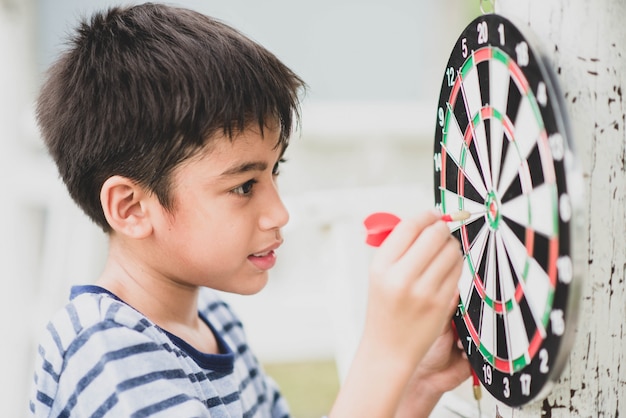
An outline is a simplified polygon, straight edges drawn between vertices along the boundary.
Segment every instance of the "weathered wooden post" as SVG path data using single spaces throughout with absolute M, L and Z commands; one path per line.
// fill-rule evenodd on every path
M 585 192 L 583 207 L 584 227 L 579 239 L 583 240 L 584 278 L 576 339 L 567 368 L 547 399 L 518 409 L 509 408 L 485 398 L 483 414 L 495 417 L 496 409 L 502 417 L 622 417 L 626 412 L 626 286 L 624 279 L 626 274 L 626 106 L 624 99 L 626 84 L 626 3 L 622 0 L 601 0 L 592 2 L 580 0 L 495 0 L 496 12 L 531 30 L 539 39 L 551 62 L 564 95 L 574 137 L 574 146 L 584 178 Z

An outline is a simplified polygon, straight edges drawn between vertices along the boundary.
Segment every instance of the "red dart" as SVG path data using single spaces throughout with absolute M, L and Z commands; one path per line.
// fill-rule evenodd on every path
M 400 218 L 390 213 L 382 212 L 378 212 L 370 215 L 363 221 L 367 232 L 366 244 L 376 247 L 380 246 L 390 233 L 400 221 Z
M 390 233 L 400 221 L 400 218 L 390 213 L 382 212 L 378 212 L 370 215 L 363 221 L 367 232 L 366 244 L 376 247 L 380 246 Z M 442 215 L 441 220 L 445 222 L 449 222 L 462 221 L 468 219 L 471 215 L 469 212 L 465 211 L 456 212 Z

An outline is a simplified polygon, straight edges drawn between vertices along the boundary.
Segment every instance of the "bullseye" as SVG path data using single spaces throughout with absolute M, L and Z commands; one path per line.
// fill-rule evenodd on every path
M 501 217 L 500 208 L 499 210 L 500 205 L 497 197 L 494 191 L 490 191 L 485 202 L 485 216 L 488 224 L 491 230 L 497 230 L 500 222 Z

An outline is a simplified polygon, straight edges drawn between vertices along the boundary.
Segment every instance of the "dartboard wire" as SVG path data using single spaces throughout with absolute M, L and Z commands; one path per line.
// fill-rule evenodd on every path
M 474 213 L 470 213 L 470 214 L 469 218 L 463 221 L 456 222 L 452 222 L 448 223 L 449 228 L 451 233 L 455 232 L 471 224 L 479 219 L 484 217 L 484 213 L 480 212 L 476 212 Z
M 481 320 L 481 327 L 480 331 L 481 341 L 481 347 L 485 350 L 489 351 L 490 349 L 497 353 L 493 346 L 489 347 L 485 342 L 487 336 L 483 337 L 484 331 L 482 327 L 485 321 L 485 316 L 497 311 L 497 301 L 495 295 L 496 282 L 497 282 L 495 273 L 496 261 L 494 234 L 493 230 L 489 229 L 487 241 L 486 252 L 484 259 L 484 269 L 483 286 L 484 290 L 483 305 L 487 312 L 483 309 Z M 492 339 L 497 345 L 497 334 L 493 334 L 494 330 L 490 330 Z
M 489 190 L 494 189 L 491 162 L 489 157 L 488 148 L 484 126 L 481 122 L 484 118 L 485 110 L 490 108 L 488 104 L 484 107 L 482 104 L 481 82 L 478 72 L 478 64 L 488 59 L 492 56 L 492 47 L 484 47 L 477 50 L 472 49 L 471 54 L 471 60 L 467 59 L 465 64 L 461 67 L 460 76 L 462 79 L 461 85 L 462 93 L 468 114 L 468 119 L 472 121 L 471 126 L 472 136 L 477 152 L 482 171 L 485 179 L 485 184 Z M 477 96 L 480 100 L 477 104 L 478 110 L 474 115 L 470 114 L 470 103 L 465 86 L 471 79 L 472 82 L 470 88 L 477 92 Z M 479 131 L 482 135 L 477 134 L 477 126 Z M 468 75 L 463 78 L 464 73 Z M 470 68 L 466 68 L 469 64 Z
M 504 159 L 500 173 L 500 176 L 498 180 L 498 189 L 496 192 L 498 196 L 502 196 L 510 186 L 516 178 L 520 177 L 520 170 L 523 169 L 525 164 L 527 167 L 527 161 L 528 155 L 522 155 L 518 142 L 514 139 L 510 142 L 514 145 L 508 147 Z M 510 171 L 508 176 L 503 175 Z
M 514 359 L 514 354 L 511 350 L 513 342 L 513 326 L 509 320 L 509 315 L 503 315 L 505 330 L 506 346 L 508 359 L 499 359 L 495 351 L 494 345 L 491 350 L 484 344 L 482 344 L 481 339 L 484 316 L 486 314 L 484 310 L 488 304 L 487 298 L 484 297 L 486 289 L 480 289 L 480 281 L 473 280 L 473 285 L 468 290 L 470 296 L 474 287 L 485 300 L 481 306 L 478 321 L 479 330 L 474 329 L 472 335 L 475 339 L 475 333 L 478 338 L 474 343 L 482 353 L 485 358 L 489 359 L 493 366 L 506 372 L 512 373 L 516 370 L 528 364 L 531 354 L 527 348 L 524 353 Z M 522 165 L 522 169 L 518 172 L 518 176 L 521 176 L 520 181 L 524 188 L 524 193 L 527 194 L 532 191 L 532 182 L 529 174 L 527 161 Z M 533 341 L 542 340 L 545 333 L 545 329 L 542 322 L 537 319 L 536 310 L 531 310 L 534 320 L 537 324 L 537 328 L 542 336 L 538 338 L 533 338 Z M 523 347 L 529 347 L 528 338 L 524 338 Z M 520 286 L 523 286 L 523 280 L 520 280 Z M 482 260 L 482 253 L 477 259 Z M 489 271 L 484 274 L 489 277 Z M 534 347 L 538 347 L 538 344 L 533 344 Z M 473 258 L 470 253 L 469 260 Z M 461 174 L 466 170 L 461 169 Z M 493 237 L 493 232 L 488 233 Z M 472 267 L 473 271 L 478 268 Z M 476 242 L 470 244 L 472 247 Z M 449 190 L 448 193 L 454 193 Z M 473 202 L 478 205 L 478 202 Z M 489 259 L 493 258 L 488 256 Z
M 479 176 L 480 172 L 476 163 L 465 141 L 459 140 L 461 149 L 458 158 L 452 151 L 446 142 L 441 141 L 440 144 L 445 151 L 464 176 L 472 185 L 481 196 L 483 199 L 486 198 L 488 192 L 484 185 L 483 179 L 476 179 L 466 170 L 465 166 L 469 164 L 475 168 Z M 463 134 L 461 128 L 450 104 L 446 103 L 448 111 L 457 133 L 459 134 L 459 138 L 463 138 Z M 453 138 L 447 134 L 450 132 L 446 132 L 445 139 Z M 446 127 L 450 121 L 446 119 Z M 442 170 L 442 177 L 446 173 Z
M 446 154 L 450 156 L 451 159 L 457 167 L 461 173 L 474 187 L 481 197 L 486 198 L 487 194 L 487 191 L 482 184 L 476 184 L 476 180 L 475 180 L 473 175 L 470 175 L 461 162 L 457 161 L 457 160 L 450 151 L 449 147 L 441 141 L 441 147 L 445 150 Z M 469 155 L 469 161 L 474 161 L 471 157 L 471 153 L 467 152 L 465 155 Z M 442 170 L 442 176 L 446 175 Z
M 479 159 L 479 163 L 484 174 L 482 177 L 484 184 L 488 190 L 492 189 L 490 170 L 489 163 L 485 163 L 476 135 L 473 117 L 470 109 L 466 91 L 464 85 L 464 79 L 461 70 L 457 70 L 457 79 L 459 80 L 459 84 L 467 117 L 473 143 L 477 151 Z M 476 61 L 472 50 L 472 62 Z
M 556 286 L 556 268 L 554 260 L 558 257 L 559 225 L 559 197 L 554 172 L 554 167 L 550 163 L 551 157 L 545 129 L 542 129 L 536 140 L 535 145 L 540 153 L 544 181 L 541 185 L 533 186 L 528 158 L 523 160 L 518 171 L 518 176 L 522 191 L 522 195 L 503 204 L 500 209 L 503 214 L 526 228 L 527 232 L 527 241 L 534 241 L 534 234 L 538 234 L 547 238 L 549 242 L 548 253 L 549 251 L 548 262 L 544 271 L 547 276 L 547 281 L 553 290 Z M 525 200 L 527 211 L 525 216 L 519 217 L 514 209 L 512 212 L 510 208 L 521 208 L 517 202 L 521 199 Z M 528 248 L 528 254 L 533 254 L 532 248 Z
M 501 275 L 495 273 L 498 268 L 499 253 L 495 250 L 498 243 L 498 232 L 493 230 L 489 229 L 487 236 L 487 244 L 483 253 L 479 259 L 484 266 L 484 277 L 482 293 L 479 289 L 483 301 L 478 333 L 480 338 L 479 349 L 487 361 L 499 370 L 506 372 L 510 372 L 513 368 L 514 352 L 512 351 L 513 343 L 513 324 L 509 321 L 510 317 L 505 305 L 502 301 L 498 301 L 495 295 L 495 289 L 498 284 L 496 278 Z M 496 319 L 498 315 L 501 315 L 503 321 L 506 352 L 506 358 L 499 357 L 497 346 L 498 344 L 497 323 Z M 526 362 L 527 357 L 526 352 L 522 356 Z M 490 283 L 490 279 L 494 280 Z
M 503 262 L 508 260 L 508 255 L 504 255 L 506 252 L 500 232 L 491 231 L 485 226 L 477 235 L 471 243 L 471 247 L 467 252 L 471 257 L 471 266 L 470 271 L 475 272 L 480 268 L 480 263 L 476 264 L 475 260 L 485 259 L 483 255 L 486 242 L 494 239 L 498 244 L 499 252 L 496 253 L 496 257 L 499 261 L 499 265 L 503 266 L 498 269 L 498 276 L 502 275 L 503 270 L 507 270 L 510 274 L 511 270 L 505 267 L 509 264 Z M 489 294 L 486 287 L 482 283 L 480 276 L 477 281 L 479 293 L 484 296 L 489 306 L 499 313 L 505 313 L 511 311 L 519 302 L 523 296 L 523 288 L 517 287 L 511 282 L 511 286 L 507 288 L 501 287 L 503 296 L 499 301 Z M 477 244 L 480 244 L 478 257 L 473 250 Z M 504 261 L 499 257 L 505 257 Z M 512 278 L 512 276 L 507 275 L 506 277 Z M 485 237 L 485 233 L 490 235 Z
M 489 172 L 485 174 L 489 177 L 491 190 L 496 190 L 499 173 L 499 165 L 501 156 L 502 142 L 504 139 L 504 129 L 502 126 L 502 114 L 490 104 L 486 104 L 479 109 L 474 118 L 474 125 L 477 126 L 477 140 L 482 150 L 487 150 L 487 155 L 481 158 L 482 153 L 478 155 L 481 160 L 481 164 L 487 167 Z M 488 163 L 484 165 L 482 159 L 486 159 Z M 488 135 L 492 139 L 487 143 Z M 491 122 L 487 125 L 487 121 Z
M 512 370 L 514 368 L 511 366 L 513 359 L 513 339 L 511 331 L 511 327 L 512 325 L 509 321 L 509 316 L 505 309 L 502 316 L 504 329 L 504 336 L 506 343 L 506 358 L 504 362 L 500 363 L 499 368 L 503 368 L 501 364 L 506 364 L 508 370 Z M 494 365 L 497 363 L 494 359 Z
M 507 348 L 518 348 L 517 352 L 509 350 L 509 369 L 512 374 L 516 369 L 515 364 L 520 364 L 522 358 L 524 363 L 528 362 L 531 356 L 530 349 L 530 341 L 524 325 L 524 321 L 519 302 L 521 298 L 516 291 L 513 281 L 513 274 L 515 273 L 510 270 L 508 256 L 502 239 L 502 235 L 498 232 L 496 237 L 498 250 L 497 255 L 499 259 L 499 275 L 501 288 L 501 292 L 507 300 L 504 304 L 508 305 L 504 312 L 503 317 L 505 321 L 507 333 Z M 514 330 L 514 324 L 521 325 L 521 329 Z M 509 289 L 505 286 L 510 285 Z
M 544 183 L 503 203 L 500 207 L 500 211 L 502 216 L 517 223 L 550 240 L 558 237 L 558 228 L 557 209 L 558 192 L 554 184 Z M 550 211 L 551 216 L 548 218 L 540 216 L 539 207 Z
M 493 231 L 488 228 L 485 246 L 485 250 L 482 257 L 478 260 L 480 264 L 484 265 L 483 276 L 481 281 L 476 282 L 477 285 L 481 285 L 482 280 L 482 287 L 479 291 L 482 300 L 481 304 L 478 334 L 480 335 L 480 343 L 479 347 L 480 351 L 486 354 L 490 351 L 487 346 L 483 342 L 483 326 L 485 322 L 485 315 L 489 315 L 490 312 L 493 311 L 493 306 L 490 305 L 488 296 L 489 288 L 492 284 L 489 280 L 493 276 L 491 272 L 494 267 L 494 250 Z M 477 269 L 479 271 L 481 266 L 479 265 Z M 480 281 L 481 278 L 477 276 Z
M 498 249 L 497 253 L 499 266 L 498 273 L 502 298 L 503 312 L 508 312 L 515 308 L 518 304 L 523 295 L 521 291 L 519 291 L 513 280 L 513 273 L 509 267 L 509 258 L 503 242 L 502 234 L 499 230 L 496 236 L 496 244 Z
M 510 57 L 503 51 L 499 48 L 491 46 L 485 46 L 472 51 L 472 55 L 464 61 L 461 67 L 461 74 L 460 78 L 463 79 L 462 74 L 471 74 L 472 69 L 478 70 L 478 64 L 486 61 L 490 62 L 490 71 L 496 70 L 504 76 L 506 73 L 506 78 L 507 86 L 511 77 L 509 69 Z M 482 154 L 478 154 L 486 176 L 491 183 L 490 188 L 495 190 L 499 167 L 499 154 L 497 154 L 498 149 L 495 148 L 496 154 L 492 155 L 493 162 L 490 159 L 488 164 L 484 164 Z M 492 112 L 499 116 L 498 109 L 488 104 L 481 107 L 481 111 L 476 114 L 477 121 L 473 124 L 477 127 L 485 107 L 491 108 Z M 495 90 L 490 88 L 489 93 L 490 97 L 488 103 L 494 103 L 501 104 L 502 100 L 497 100 L 494 98 Z M 492 144 L 500 145 L 497 140 L 498 136 L 494 134 Z M 451 93 L 451 97 L 456 97 L 456 82 Z M 476 82 L 480 84 L 480 79 L 476 75 Z M 495 63 L 499 63 L 498 67 L 492 68 Z M 469 102 L 465 93 L 464 101 Z M 505 122 L 501 117 L 497 118 L 503 123 Z M 477 142 L 477 151 L 479 148 L 481 145 Z M 504 67 L 504 71 L 500 70 L 500 66 Z M 486 140 L 484 146 L 487 147 Z M 467 81 L 468 77 L 463 80 Z M 468 119 L 472 115 L 468 115 Z
M 485 304 L 497 312 L 501 312 L 505 321 L 508 348 L 512 347 L 514 337 L 520 338 L 512 334 L 514 326 L 510 322 L 510 315 L 521 314 L 513 309 L 519 309 L 519 301 L 527 290 L 523 272 L 516 269 L 509 272 L 518 278 L 518 288 L 513 292 L 514 298 L 506 297 L 504 301 L 496 302 L 494 297 L 489 297 L 488 283 L 482 283 L 476 272 L 480 269 L 481 263 L 485 263 L 485 277 L 493 277 L 492 270 L 489 266 L 497 255 L 493 247 L 494 237 L 500 244 L 502 257 L 515 257 L 505 236 L 500 236 L 500 232 L 487 229 L 486 224 L 477 235 L 472 243 L 468 243 L 467 235 L 464 236 L 465 246 L 469 245 L 469 250 L 465 252 L 469 265 L 469 270 L 473 277 L 472 286 L 468 286 L 465 301 L 469 303 L 472 291 L 476 289 Z M 516 345 L 526 347 L 524 353 L 517 353 L 517 357 L 513 358 L 516 354 L 509 350 L 509 363 L 505 366 L 506 361 L 500 359 L 485 346 L 481 347 L 480 340 L 474 341 L 475 345 L 481 350 L 485 358 L 493 359 L 493 365 L 504 371 L 513 372 L 526 365 L 534 355 L 540 343 L 545 337 L 546 333 L 544 324 L 545 312 L 539 314 L 535 308 L 531 310 L 538 334 L 530 340 L 526 336 L 522 340 L 516 339 Z M 519 247 L 525 247 L 506 226 L 503 226 L 510 232 L 507 236 L 518 241 Z M 504 261 L 499 264 L 508 271 L 509 263 Z M 482 331 L 480 327 L 479 330 L 474 330 L 474 334 L 481 336 Z M 512 291 L 502 291 L 502 295 L 510 295 Z M 527 253 L 525 263 L 529 262 Z M 480 315 L 484 315 L 483 306 Z M 520 263 L 512 263 L 514 267 Z M 487 249 L 486 242 L 490 242 Z M 479 319 L 479 325 L 483 320 Z
M 479 281 L 472 280 L 472 285 L 468 287 L 466 299 L 469 303 L 474 288 L 481 297 L 481 305 L 478 314 L 478 329 L 475 328 L 473 322 L 468 315 L 469 306 L 465 307 L 464 321 L 474 344 L 487 362 L 497 369 L 511 375 L 528 365 L 538 350 L 545 336 L 545 329 L 542 323 L 537 323 L 537 330 L 531 340 L 527 336 L 525 326 L 521 331 L 521 335 L 516 335 L 520 332 L 511 321 L 511 315 L 518 315 L 517 323 L 523 325 L 523 318 L 519 309 L 519 304 L 511 302 L 510 307 L 499 313 L 503 316 L 503 323 L 506 343 L 507 357 L 503 358 L 499 357 L 497 351 L 497 338 L 488 339 L 488 335 L 484 334 L 486 315 L 491 315 L 495 318 L 498 311 L 489 304 L 485 294 L 485 287 L 481 289 Z M 503 246 L 498 231 L 487 231 L 479 249 L 479 254 L 473 258 L 485 264 L 485 276 L 492 276 L 489 266 L 493 264 L 495 258 L 506 257 L 498 252 L 506 253 L 504 247 L 497 252 L 493 246 Z M 491 321 L 493 327 L 491 337 L 497 336 L 496 321 Z M 470 268 L 470 272 L 480 270 L 480 264 L 475 268 Z M 499 263 L 507 270 L 508 263 Z M 519 349 L 515 352 L 510 348 L 515 347 Z M 473 251 L 467 255 L 472 256 Z M 477 250 L 473 246 L 472 250 Z
M 468 284 L 466 279 L 465 284 L 459 283 L 459 293 L 463 292 L 464 296 L 461 300 L 465 308 L 464 322 L 469 330 L 473 341 L 478 350 L 485 356 L 491 355 L 482 345 L 480 336 L 483 319 L 486 307 L 485 298 L 485 289 L 484 284 L 479 274 L 481 266 L 489 252 L 488 245 L 490 236 L 490 232 L 486 225 L 483 226 L 469 247 L 465 252 L 467 271 L 471 277 Z M 478 329 L 475 328 L 472 320 L 469 316 L 469 309 L 471 309 L 472 295 L 475 290 L 480 298 L 480 303 L 478 315 Z M 463 241 L 467 242 L 467 236 L 465 236 Z M 461 286 L 466 287 L 465 292 Z
M 506 63 L 512 80 L 519 90 L 521 94 L 521 99 L 517 113 L 515 117 L 515 131 L 506 132 L 509 134 L 510 143 L 515 147 L 508 147 L 507 154 L 504 159 L 504 164 L 500 171 L 501 176 L 498 180 L 498 188 L 497 192 L 500 196 L 508 188 L 515 177 L 505 178 L 505 180 L 511 180 L 503 183 L 502 173 L 506 172 L 507 164 L 513 164 L 518 161 L 526 161 L 531 151 L 535 145 L 541 147 L 542 151 L 546 148 L 544 144 L 547 142 L 547 136 L 538 103 L 530 85 L 523 72 L 516 62 L 506 55 L 508 59 Z M 505 130 L 511 126 L 509 119 L 508 123 L 503 123 Z M 526 140 L 520 137 L 520 134 L 526 134 Z M 529 136 L 527 133 L 528 129 L 533 129 Z M 542 157 L 545 153 L 546 152 L 542 152 Z M 508 116 L 504 115 L 507 120 Z
M 534 259 L 526 252 L 526 246 L 521 242 L 507 225 L 503 222 L 501 234 L 503 245 L 510 260 L 513 267 L 512 273 L 517 277 L 519 290 L 516 289 L 516 293 L 524 297 L 528 297 L 530 289 L 528 288 L 527 279 L 528 272 Z M 539 332 L 544 339 L 546 335 L 546 317 L 547 311 L 544 304 L 542 312 L 537 312 L 536 304 L 528 299 L 531 313 Z M 521 252 L 525 253 L 523 262 L 519 260 Z M 548 294 L 545 299 L 550 301 L 550 295 Z M 519 243 L 517 251 L 515 248 L 515 243 Z M 542 289 L 535 289 L 536 293 Z M 550 280 L 547 281 L 551 288 Z M 523 246 L 524 250 L 520 250 Z M 552 288 L 549 292 L 553 292 Z
M 478 64 L 485 61 L 497 62 L 506 68 L 507 80 L 512 80 L 523 94 L 524 104 L 528 104 L 531 115 L 540 116 L 536 101 L 528 82 L 514 60 L 507 54 L 497 47 L 487 46 L 472 52 L 471 56 L 465 62 L 457 73 L 457 82 L 461 91 L 470 123 L 471 134 L 478 153 L 482 170 L 486 177 L 485 183 L 489 189 L 494 189 L 502 173 L 501 169 L 495 171 L 491 161 L 485 164 L 479 140 L 476 133 L 476 127 L 485 112 L 484 106 L 472 119 L 468 96 L 465 85 L 473 69 L 477 69 Z M 513 126 L 506 113 L 501 113 L 490 105 L 492 114 L 502 123 L 509 141 L 513 143 L 519 154 L 519 144 L 514 141 L 515 137 Z M 456 85 L 451 93 L 455 96 Z M 502 185 L 498 185 L 498 191 L 501 192 Z M 491 89 L 489 95 L 496 94 Z M 481 83 L 476 75 L 476 82 Z M 466 73 L 468 77 L 463 78 Z M 511 152 L 510 147 L 507 153 Z
M 503 303 L 504 307 L 502 315 L 505 329 L 505 333 L 507 353 L 507 363 L 508 370 L 513 370 L 512 364 L 513 354 L 512 350 L 513 344 L 513 338 L 512 338 L 509 310 L 514 308 L 514 304 L 508 305 L 510 301 L 505 300 L 509 293 L 506 288 L 505 280 L 511 278 L 506 275 L 506 264 L 502 264 L 501 260 L 498 264 L 499 269 L 498 274 L 502 298 L 505 302 Z M 504 256 L 499 252 L 504 251 L 500 234 L 498 233 L 496 237 L 496 241 L 495 245 L 499 248 L 496 255 L 499 258 Z
M 458 134 L 459 141 L 462 148 L 460 157 L 463 157 L 463 159 L 469 158 L 473 164 L 476 168 L 478 175 L 481 172 L 478 170 L 479 164 L 477 164 L 470 150 L 463 131 L 455 114 L 454 115 L 454 110 L 449 102 L 446 102 L 446 107 L 448 111 L 448 115 L 450 115 L 454 123 L 454 127 L 455 127 Z M 477 190 L 481 189 L 486 190 L 483 182 L 479 185 L 475 184 L 475 181 L 472 183 Z M 459 167 L 460 168 L 459 160 L 453 158 Z M 448 130 L 445 133 L 445 138 L 448 139 Z M 469 120 L 468 123 L 472 123 Z
M 495 279 L 494 270 L 495 272 L 494 265 L 495 261 L 494 252 L 494 231 L 489 228 L 487 238 L 486 253 L 484 259 L 480 260 L 484 262 L 484 276 L 482 277 L 482 281 L 484 292 L 484 296 L 483 298 L 488 305 L 493 308 L 495 302 L 497 302 L 494 293 L 494 288 L 493 283 L 496 281 L 490 279 Z
M 495 189 L 498 189 L 498 181 L 501 169 L 502 147 L 505 139 L 510 142 L 510 138 L 505 137 L 505 125 L 507 122 L 506 111 L 502 112 L 499 110 L 506 109 L 508 99 L 507 94 L 511 80 L 507 65 L 501 60 L 496 58 L 504 54 L 500 49 L 494 48 L 492 55 L 496 59 L 489 59 L 489 66 L 490 85 L 489 92 L 489 103 L 493 111 L 493 116 L 501 123 L 494 123 L 490 124 L 492 142 L 491 140 L 491 157 L 492 183 Z
M 465 228 L 462 229 L 462 243 L 464 248 L 465 258 L 471 277 L 472 284 L 467 288 L 464 300 L 467 301 L 466 308 L 469 304 L 473 288 L 476 288 L 479 293 L 481 293 L 480 286 L 477 286 L 477 282 L 479 285 L 481 281 L 476 279 L 478 270 L 476 261 L 480 261 L 484 252 L 487 241 L 487 237 L 483 238 L 482 235 L 488 235 L 488 229 L 486 225 L 483 225 L 472 242 L 468 243 L 467 233 Z
M 487 107 L 481 107 L 473 117 L 470 123 L 472 129 L 466 131 L 464 138 L 464 142 L 469 143 L 473 143 L 475 148 L 482 173 L 485 180 L 484 183 L 487 189 L 492 190 L 494 189 L 491 171 L 491 164 L 487 151 L 487 155 L 485 155 L 485 151 L 488 147 L 486 139 L 486 131 L 484 123 L 482 123 L 491 112 L 491 109 Z
M 558 193 L 554 177 L 549 168 L 545 168 L 542 164 L 542 170 L 544 174 L 544 182 L 534 187 L 530 170 L 527 158 L 519 163 L 517 174 L 514 178 L 519 180 L 521 187 L 521 194 L 511 198 L 501 204 L 500 209 L 501 214 L 523 226 L 532 230 L 550 239 L 555 238 L 558 234 L 558 217 L 557 213 L 558 203 Z M 546 211 L 540 209 L 551 209 L 549 218 L 539 216 Z M 545 146 L 537 142 L 537 146 L 542 153 L 546 152 Z M 542 156 L 542 163 L 545 163 L 545 157 Z
M 479 202 L 468 197 L 457 193 L 444 187 L 440 186 L 438 187 L 440 194 L 442 203 L 447 209 L 449 205 L 448 201 L 455 201 L 459 204 L 453 206 L 453 210 L 448 211 L 451 212 L 455 210 L 464 210 L 470 212 L 470 218 L 462 222 L 467 224 L 485 214 L 484 202 Z

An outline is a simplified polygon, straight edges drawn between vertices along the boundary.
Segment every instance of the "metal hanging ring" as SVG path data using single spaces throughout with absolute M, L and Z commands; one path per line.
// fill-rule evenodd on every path
M 490 14 L 495 13 L 495 0 L 480 0 L 480 10 L 483 15 L 486 14 Z M 484 6 L 487 3 L 489 5 L 486 10 Z

